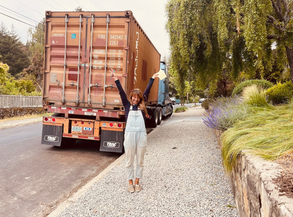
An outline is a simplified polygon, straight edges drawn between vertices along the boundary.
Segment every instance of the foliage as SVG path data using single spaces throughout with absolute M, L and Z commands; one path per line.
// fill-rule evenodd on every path
M 209 97 L 208 99 L 204 100 L 201 105 L 201 108 L 202 106 L 205 110 L 209 110 L 210 106 L 210 105 L 212 101 Z
M 44 55 L 45 36 L 45 18 L 43 18 L 41 22 L 37 23 L 39 24 L 34 27 L 36 28 L 30 28 L 28 32 L 29 36 L 30 39 L 28 40 L 27 45 L 29 48 L 29 55 L 30 59 L 33 59 L 36 55 L 37 52 L 39 56 L 40 55 Z
M 267 109 L 271 109 L 273 108 L 272 105 L 268 104 L 268 103 L 266 100 L 266 96 L 264 91 L 256 86 L 256 85 L 245 87 L 242 93 L 244 103 L 245 103 L 253 107 L 259 107 Z
M 213 26 L 211 21 L 214 12 L 213 8 L 205 3 L 198 1 L 169 0 L 166 9 L 168 20 L 166 27 L 170 35 L 171 59 L 171 65 L 173 69 L 177 74 L 178 83 L 181 85 L 181 89 L 184 89 L 184 82 L 189 74 L 194 74 L 196 77 L 196 86 L 204 90 L 207 84 L 217 80 L 218 76 L 217 75 L 221 70 L 222 59 L 225 55 L 218 48 L 217 36 L 213 30 Z M 200 19 L 202 22 L 198 23 Z
M 35 91 L 35 87 L 31 80 L 16 80 L 12 77 L 13 78 L 8 79 L 5 83 L 0 86 L 0 94 L 5 95 L 24 95 L 26 96 Z
M 18 37 L 13 30 L 13 28 L 11 32 L 7 31 L 3 23 L 0 30 L 0 60 L 8 65 L 9 65 L 9 70 L 1 71 L 0 76 L 0 94 L 15 95 L 21 94 L 24 95 L 40 95 L 40 93 L 35 93 L 35 86 L 38 86 L 40 90 L 42 90 L 43 70 L 43 61 L 44 39 L 44 32 L 40 30 L 41 26 L 44 30 L 44 20 L 36 26 L 35 31 L 33 29 L 29 29 L 30 39 L 25 47 L 21 42 Z M 30 60 L 30 55 L 32 55 Z
M 245 120 L 241 120 L 235 124 L 233 128 L 230 128 L 222 134 L 221 138 L 222 142 L 222 149 L 223 163 L 227 171 L 230 171 L 235 164 L 238 155 L 243 151 L 259 155 L 269 160 L 273 160 L 293 150 L 293 127 L 292 123 L 293 113 L 293 107 L 291 104 L 291 108 L 283 106 L 279 106 L 272 110 L 260 110 L 247 116 Z
M 218 80 L 216 84 L 216 91 L 214 95 L 214 97 L 228 97 L 232 95 L 232 92 L 235 86 L 235 84 L 231 78 L 231 76 L 224 70 L 221 76 Z
M 9 67 L 7 64 L 2 64 L 4 63 L 0 62 L 0 87 L 5 83 L 7 78 Z
M 203 118 L 203 121 L 208 127 L 222 131 L 224 131 L 232 127 L 237 121 L 242 120 L 246 118 L 248 114 L 248 109 L 249 111 L 247 104 L 242 103 L 239 97 L 220 97 L 215 100 L 215 101 L 211 103 L 211 110 L 205 114 L 205 118 Z M 207 101 L 206 99 L 204 102 Z
M 286 63 L 284 66 L 284 62 L 286 62 L 286 57 L 285 52 L 283 47 L 278 47 L 278 48 L 273 50 L 272 55 L 272 63 L 271 67 L 269 67 L 265 65 L 264 67 L 263 78 L 275 84 L 278 82 L 284 82 L 289 80 L 290 78 L 290 69 L 288 69 L 288 65 Z
M 261 88 L 266 89 L 270 88 L 274 85 L 270 82 L 265 80 L 260 80 L 256 79 L 254 80 L 247 80 L 243 82 L 242 82 L 239 84 L 233 89 L 232 96 L 241 94 L 244 88 L 248 86 L 254 85 L 254 84 Z
M 33 78 L 34 83 L 37 83 L 38 87 L 42 86 L 43 78 L 43 71 L 44 73 L 43 64 L 44 58 L 42 54 L 38 51 L 37 50 L 33 57 L 31 61 L 31 63 L 29 67 L 24 70 L 26 72 L 25 74 L 31 75 Z M 28 75 L 24 75 L 25 78 Z M 42 90 L 41 87 L 40 90 Z
M 272 102 L 274 104 L 288 103 L 289 101 L 293 96 L 293 86 L 292 82 L 288 81 L 290 82 L 282 83 L 284 84 L 278 83 L 266 91 L 266 95 L 268 96 L 268 100 Z
M 8 32 L 2 23 L 2 25 L 0 31 L 0 61 L 10 66 L 9 69 L 9 73 L 13 76 L 14 76 L 18 73 L 22 72 L 23 69 L 29 66 L 29 61 L 27 47 L 25 47 L 22 43 L 19 38 L 13 30 L 9 32 L 9 30 Z
M 292 13 L 293 5 L 287 0 L 282 1 L 276 0 L 256 0 L 252 1 L 232 0 L 228 1 L 218 0 L 211 1 L 201 0 L 169 0 L 166 6 L 166 11 L 168 19 L 166 26 L 167 31 L 170 35 L 171 59 L 171 64 L 174 71 L 176 71 L 179 84 L 184 88 L 184 82 L 189 74 L 194 74 L 196 78 L 196 85 L 202 89 L 209 88 L 211 96 L 216 91 L 215 85 L 219 80 L 224 70 L 226 70 L 234 80 L 242 73 L 247 74 L 251 77 L 263 78 L 265 76 L 272 79 L 280 79 L 283 66 L 289 64 L 290 75 L 292 83 L 293 81 L 293 18 Z M 275 44 L 277 55 L 272 52 L 272 44 Z M 264 73 L 275 73 L 273 76 Z
M 187 107 L 185 106 L 179 106 L 181 107 L 177 107 L 174 111 L 175 113 L 182 112 L 183 112 L 187 110 Z
M 25 119 L 34 117 L 43 116 L 51 113 L 45 113 L 46 111 L 42 108 L 44 107 L 23 107 L 21 108 L 0 108 L 0 124 L 4 119 L 4 121 L 8 119 L 10 120 Z
M 35 87 L 32 81 L 30 80 L 16 80 L 8 73 L 9 67 L 7 64 L 4 64 L 0 62 L 0 94 L 3 95 L 17 95 L 21 94 L 22 95 L 30 95 L 31 93 L 35 91 Z

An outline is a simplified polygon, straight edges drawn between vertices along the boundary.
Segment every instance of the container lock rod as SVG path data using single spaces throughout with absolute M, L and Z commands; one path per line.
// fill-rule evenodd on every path
M 107 56 L 108 40 L 109 28 L 110 18 L 109 14 L 107 14 L 107 18 L 106 21 L 107 25 L 106 30 L 106 39 L 105 54 L 105 59 L 104 74 L 104 81 L 103 96 L 103 107 L 107 106 L 106 105 L 106 95 L 105 97 L 106 93 L 105 95 L 106 87 L 107 87 L 106 84 L 106 80 L 107 64 Z
M 66 76 L 66 70 L 67 66 L 66 59 L 66 55 L 67 49 L 66 51 L 67 45 L 67 28 L 69 20 L 68 18 L 68 14 L 66 14 L 65 17 L 65 41 L 64 56 L 64 71 L 63 75 L 62 90 L 62 102 L 64 105 L 65 101 L 65 86 L 66 80 L 65 82 Z

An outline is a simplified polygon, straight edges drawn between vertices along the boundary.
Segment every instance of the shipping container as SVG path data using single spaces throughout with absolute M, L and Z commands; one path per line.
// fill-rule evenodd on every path
M 114 69 L 127 95 L 135 88 L 144 90 L 153 74 L 159 71 L 163 67 L 160 63 L 160 54 L 156 49 L 133 15 L 132 11 L 112 12 L 56 12 L 46 11 L 45 49 L 43 100 L 43 107 L 49 112 L 54 113 L 53 117 L 43 117 L 43 123 L 42 144 L 60 146 L 69 139 L 100 140 L 100 151 L 123 152 L 123 145 L 125 121 L 125 112 L 114 80 L 111 76 L 109 69 Z M 147 104 L 148 111 L 153 118 L 145 124 L 149 127 L 155 127 L 163 117 L 171 114 L 172 107 L 168 103 L 168 97 L 159 103 L 159 82 L 157 78 L 152 87 Z

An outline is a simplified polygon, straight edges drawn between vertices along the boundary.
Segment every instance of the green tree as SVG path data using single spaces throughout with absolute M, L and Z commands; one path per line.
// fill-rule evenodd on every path
M 209 86 L 212 89 L 219 80 L 224 69 L 230 69 L 226 72 L 231 74 L 234 79 L 238 77 L 240 72 L 244 72 L 252 77 L 258 74 L 263 78 L 264 70 L 271 71 L 274 62 L 272 55 L 272 44 L 274 43 L 279 54 L 285 58 L 279 58 L 279 64 L 284 65 L 288 64 L 290 71 L 291 80 L 293 83 L 293 18 L 292 13 L 293 5 L 291 0 L 231 0 L 227 1 L 219 0 L 169 0 L 166 9 L 168 20 L 166 27 L 170 36 L 171 58 L 171 63 L 174 70 L 178 71 L 179 80 L 182 87 L 188 74 L 194 73 L 196 77 L 196 81 L 199 87 Z
M 2 64 L 4 63 L 0 62 L 0 85 L 3 85 L 6 81 L 8 74 L 9 66 L 6 64 Z
M 42 91 L 43 77 L 43 73 L 44 71 L 43 66 L 44 56 L 40 54 L 38 49 L 31 60 L 31 63 L 28 68 L 27 68 L 23 70 L 25 71 L 18 75 L 18 77 L 19 79 L 30 80 L 38 87 L 40 91 Z
M 38 53 L 39 51 L 39 55 L 44 55 L 45 37 L 45 18 L 43 18 L 41 22 L 33 28 L 31 28 L 28 30 L 28 34 L 30 39 L 28 40 L 27 45 L 29 48 L 29 54 L 31 60 L 35 55 L 37 51 Z
M 9 65 L 9 73 L 14 76 L 18 73 L 22 72 L 23 69 L 28 67 L 30 62 L 29 61 L 27 47 L 23 45 L 19 38 L 16 34 L 13 29 L 9 32 L 4 26 L 2 22 L 2 25 L 0 29 L 0 61 L 4 63 Z

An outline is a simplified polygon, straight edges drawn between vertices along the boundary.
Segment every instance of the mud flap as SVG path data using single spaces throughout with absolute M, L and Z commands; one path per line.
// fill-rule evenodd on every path
M 61 146 L 62 139 L 63 133 L 63 128 L 62 126 L 44 125 L 43 124 L 42 137 L 41 144 L 44 144 L 56 146 Z
M 112 131 L 102 130 L 101 133 L 100 147 L 100 151 L 104 152 L 108 152 L 123 153 L 124 149 L 123 148 L 124 135 L 124 131 Z

